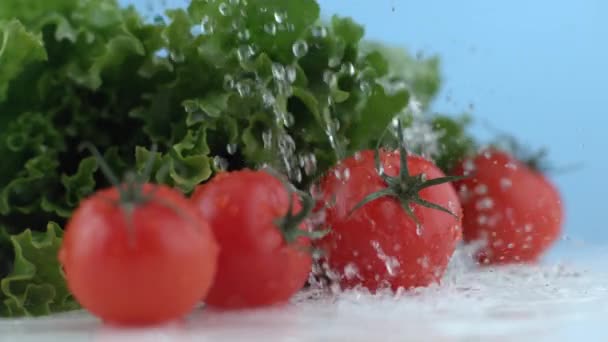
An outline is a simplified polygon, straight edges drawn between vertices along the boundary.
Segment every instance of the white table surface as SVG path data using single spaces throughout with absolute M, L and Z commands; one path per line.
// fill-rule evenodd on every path
M 39 319 L 0 320 L 0 342 L 55 341 L 130 341 L 350 341 L 602 341 L 608 341 L 608 283 L 607 254 L 603 253 L 587 253 L 570 265 L 551 259 L 541 266 L 475 270 L 456 257 L 441 285 L 398 296 L 380 295 L 375 297 L 358 292 L 344 293 L 340 295 L 309 299 L 310 294 L 301 294 L 290 305 L 262 310 L 223 313 L 202 309 L 196 311 L 184 321 L 154 328 L 123 330 L 104 326 L 99 321 L 83 312 L 70 313 Z

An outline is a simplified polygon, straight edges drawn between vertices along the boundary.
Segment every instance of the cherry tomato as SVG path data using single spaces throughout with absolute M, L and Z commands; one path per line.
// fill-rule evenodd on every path
M 374 152 L 366 150 L 344 160 L 324 177 L 320 184 L 322 200 L 318 207 L 324 206 L 326 220 L 330 233 L 319 241 L 318 245 L 326 254 L 325 258 L 332 270 L 337 273 L 342 288 L 364 287 L 373 292 L 381 288 L 399 289 L 426 286 L 440 280 L 461 236 L 460 224 L 461 208 L 457 195 L 451 185 L 446 183 L 445 175 L 431 162 L 419 156 L 407 156 L 408 177 L 402 177 L 404 171 L 400 159 L 400 152 L 380 152 L 380 161 L 384 173 L 391 177 L 380 176 L 374 161 Z M 380 191 L 390 192 L 371 201 L 362 202 L 371 195 Z M 432 204 L 440 206 L 451 214 L 436 208 L 431 208 Z M 441 184 L 430 186 L 433 179 Z
M 456 174 L 472 176 L 454 184 L 459 194 L 464 209 L 463 234 L 465 241 L 483 240 L 486 244 L 477 255 L 478 260 L 483 264 L 520 263 L 535 262 L 559 238 L 563 217 L 563 210 L 560 195 L 557 190 L 544 175 L 534 170 L 507 153 L 493 149 L 483 150 L 471 159 L 464 160 L 455 170 Z
M 243 308 L 265 306 L 285 302 L 303 287 L 311 270 L 310 240 L 304 236 L 305 227 L 302 220 L 284 220 L 293 216 L 289 212 L 290 196 L 292 201 L 294 214 L 301 210 L 301 204 L 296 195 L 291 196 L 283 182 L 265 171 L 242 170 L 218 175 L 209 182 L 198 187 L 193 195 L 192 199 L 202 216 L 209 221 L 221 247 L 219 258 L 218 273 L 206 301 L 207 305 L 223 308 Z
M 100 191 L 83 201 L 74 213 L 67 226 L 59 257 L 64 269 L 70 290 L 82 306 L 105 321 L 113 324 L 130 325 L 154 324 L 177 319 L 188 313 L 207 294 L 216 270 L 218 247 L 210 228 L 187 199 L 177 191 L 167 187 L 147 184 L 141 188 L 139 201 L 121 202 L 124 198 L 116 187 Z

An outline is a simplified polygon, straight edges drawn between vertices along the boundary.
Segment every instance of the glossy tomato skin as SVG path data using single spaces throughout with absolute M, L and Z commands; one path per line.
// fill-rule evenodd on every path
M 455 187 L 460 196 L 464 211 L 463 234 L 465 241 L 483 240 L 487 245 L 477 255 L 478 261 L 483 264 L 525 263 L 536 262 L 549 247 L 559 238 L 563 217 L 563 210 L 560 194 L 544 175 L 531 169 L 507 153 L 492 149 L 483 150 L 473 158 L 464 161 L 455 169 L 455 174 L 468 175 L 472 177 L 455 183 Z
M 440 280 L 461 236 L 460 224 L 461 210 L 458 197 L 451 185 L 447 183 L 425 189 L 420 192 L 420 197 L 449 209 L 457 218 L 445 213 L 415 204 L 409 205 L 422 225 L 418 226 L 395 199 L 384 197 L 369 203 L 349 214 L 354 207 L 369 194 L 386 188 L 386 184 L 379 176 L 374 164 L 374 152 L 364 151 L 351 158 L 346 159 L 326 175 L 320 184 L 322 202 L 319 206 L 328 206 L 324 215 L 331 232 L 318 242 L 318 246 L 324 251 L 330 268 L 338 274 L 342 288 L 364 287 L 373 292 L 381 288 L 388 287 L 395 291 L 400 288 L 406 289 L 425 286 Z M 408 156 L 408 166 L 411 176 L 425 173 L 428 179 L 446 176 L 433 163 L 419 156 Z M 381 152 L 381 161 L 387 175 L 395 176 L 400 172 L 399 152 Z
M 288 245 L 277 225 L 277 221 L 287 214 L 289 202 L 289 194 L 284 184 L 269 173 L 261 171 L 243 170 L 219 174 L 209 182 L 198 187 L 193 195 L 192 199 L 202 216 L 209 221 L 221 247 L 217 275 L 205 303 L 210 306 L 228 309 L 250 308 L 284 303 L 303 287 L 311 270 L 310 240 L 302 237 Z M 301 211 L 299 199 L 294 195 L 294 211 Z
M 64 269 L 70 290 L 82 306 L 108 323 L 120 325 L 140 325 L 155 324 L 178 319 L 187 314 L 207 294 L 216 271 L 218 246 L 209 226 L 185 197 L 176 191 L 165 186 L 145 185 L 142 190 L 146 194 L 153 192 L 153 200 L 135 207 L 132 213 L 132 226 L 128 224 L 123 209 L 111 202 L 119 199 L 119 192 L 114 188 L 100 191 L 82 202 L 68 223 L 59 256 Z

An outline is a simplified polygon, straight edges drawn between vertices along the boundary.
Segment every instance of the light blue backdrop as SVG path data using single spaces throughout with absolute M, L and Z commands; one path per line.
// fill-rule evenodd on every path
M 550 146 L 552 160 L 560 166 L 583 161 L 584 169 L 553 177 L 563 194 L 567 210 L 566 234 L 575 240 L 582 239 L 588 245 L 608 243 L 608 230 L 603 216 L 608 213 L 608 159 L 606 155 L 608 115 L 608 0 L 520 0 L 498 1 L 476 0 L 434 0 L 414 1 L 392 0 L 319 0 L 325 15 L 336 13 L 354 18 L 366 26 L 368 37 L 402 45 L 415 52 L 441 55 L 444 80 L 442 91 L 434 106 L 435 110 L 459 113 L 474 105 L 473 115 L 487 120 L 533 146 Z M 136 3 L 139 7 L 160 1 L 122 0 L 123 3 Z M 473 129 L 479 137 L 487 137 L 489 132 L 480 126 Z M 168 6 L 183 5 L 187 0 L 168 0 Z

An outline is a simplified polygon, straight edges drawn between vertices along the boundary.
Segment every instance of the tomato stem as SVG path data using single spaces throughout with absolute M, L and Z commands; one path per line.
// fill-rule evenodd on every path
M 285 241 L 289 244 L 293 243 L 300 237 L 306 237 L 312 239 L 320 239 L 328 233 L 327 231 L 314 231 L 304 230 L 300 228 L 301 224 L 305 222 L 311 214 L 314 208 L 315 203 L 312 197 L 306 193 L 296 189 L 280 174 L 272 169 L 266 168 L 265 171 L 269 173 L 283 183 L 288 194 L 289 198 L 287 213 L 282 217 L 276 220 L 275 223 L 278 228 L 281 232 Z M 294 214 L 294 194 L 297 194 L 301 198 L 302 208 L 297 214 Z
M 416 224 L 420 223 L 410 205 L 415 204 L 423 206 L 432 209 L 438 210 L 456 217 L 454 213 L 447 209 L 435 203 L 430 202 L 423 199 L 419 196 L 419 192 L 426 188 L 467 178 L 469 176 L 448 176 L 427 180 L 425 174 L 411 175 L 408 166 L 408 152 L 406 147 L 401 119 L 397 119 L 397 134 L 399 146 L 398 148 L 400 164 L 399 176 L 395 177 L 389 176 L 384 173 L 384 168 L 381 161 L 380 150 L 384 134 L 383 133 L 374 152 L 374 158 L 378 174 L 386 184 L 386 188 L 370 194 L 354 206 L 350 213 L 351 214 L 367 204 L 380 198 L 389 197 L 397 200 L 409 216 L 413 219 Z

